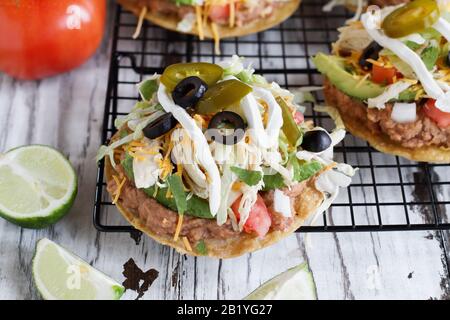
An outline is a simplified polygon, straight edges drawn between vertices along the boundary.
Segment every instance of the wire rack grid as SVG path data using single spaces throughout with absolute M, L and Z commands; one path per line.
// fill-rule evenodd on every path
M 337 37 L 337 30 L 352 14 L 341 8 L 329 13 L 322 12 L 323 1 L 304 0 L 299 10 L 289 19 L 280 25 L 264 32 L 240 38 L 222 39 L 221 44 L 221 56 L 215 55 L 213 41 L 199 41 L 197 37 L 171 32 L 145 22 L 140 37 L 135 40 L 131 38 L 137 22 L 135 16 L 118 6 L 116 10 L 113 36 L 111 61 L 105 107 L 102 142 L 106 144 L 115 132 L 114 122 L 116 118 L 127 114 L 138 98 L 135 85 L 149 75 L 163 72 L 164 66 L 181 61 L 202 61 L 213 62 L 235 54 L 246 57 L 246 63 L 251 63 L 257 72 L 291 90 L 307 86 L 320 86 L 323 80 L 312 64 L 310 57 L 319 52 L 329 52 L 332 43 Z M 450 166 L 411 162 L 401 158 L 382 154 L 371 148 L 363 141 L 348 135 L 335 151 L 336 159 L 360 168 L 350 187 L 342 191 L 332 206 L 315 225 L 302 227 L 299 231 L 305 232 L 403 231 L 410 230 L 437 230 L 450 229 L 447 208 L 450 204 Z M 94 226 L 102 232 L 138 232 L 122 219 L 115 209 L 107 192 L 103 168 L 104 162 L 99 162 L 94 209 Z M 305 116 L 319 125 L 331 130 L 334 124 L 328 116 L 315 112 L 311 103 Z M 324 101 L 319 91 L 316 98 L 319 104 Z

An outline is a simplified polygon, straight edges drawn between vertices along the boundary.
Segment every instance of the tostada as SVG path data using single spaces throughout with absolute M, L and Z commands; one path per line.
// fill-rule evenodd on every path
M 137 85 L 141 98 L 127 116 L 116 121 L 117 132 L 108 144 L 99 150 L 98 159 L 105 157 L 107 188 L 120 212 L 134 226 L 162 244 L 170 246 L 183 253 L 221 258 L 230 258 L 268 246 L 291 234 L 313 216 L 326 210 L 338 193 L 338 189 L 348 185 L 354 172 L 351 166 L 333 161 L 333 147 L 345 137 L 345 131 L 340 124 L 331 133 L 305 120 L 300 106 L 296 104 L 292 93 L 258 75 L 249 67 L 244 67 L 241 58 L 235 57 L 219 63 L 182 63 L 168 66 L 161 75 L 155 75 Z
M 200 39 L 213 37 L 216 41 L 216 52 L 217 50 L 220 38 L 237 37 L 255 33 L 268 29 L 279 24 L 291 16 L 297 9 L 300 4 L 300 0 L 117 0 L 123 7 L 139 16 L 141 20 L 145 18 L 155 24 L 170 30 L 197 35 Z
M 315 66 L 326 77 L 325 96 L 328 104 L 338 109 L 347 129 L 355 135 L 366 140 L 378 150 L 417 161 L 444 163 L 450 162 L 450 56 L 449 52 L 450 20 L 448 1 L 416 0 L 404 5 L 387 7 L 381 10 L 373 9 L 363 14 L 360 21 L 352 22 L 340 29 L 339 39 L 333 46 L 332 55 L 319 54 L 314 57 Z

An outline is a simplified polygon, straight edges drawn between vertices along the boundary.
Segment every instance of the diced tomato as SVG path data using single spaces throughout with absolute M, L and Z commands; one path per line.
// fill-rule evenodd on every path
M 386 68 L 381 66 L 375 65 L 373 65 L 372 74 L 372 79 L 375 83 L 382 84 L 386 85 L 395 83 L 394 82 L 394 80 L 397 76 L 398 72 L 395 68 Z
M 296 123 L 296 124 L 300 124 L 304 122 L 304 116 L 300 111 L 296 111 L 294 115 L 294 119 Z
M 230 14 L 230 7 L 229 3 L 224 5 L 211 5 L 210 9 L 209 10 L 209 18 L 214 22 L 221 23 L 225 23 L 228 21 Z
M 244 232 L 251 233 L 255 232 L 261 238 L 265 236 L 268 232 L 272 223 L 271 217 L 262 197 L 258 195 L 257 201 L 256 201 L 251 210 L 248 218 L 244 226 Z M 233 203 L 231 207 L 239 222 L 239 207 L 242 196 Z
M 429 99 L 426 103 L 423 109 L 426 116 L 433 120 L 433 121 L 437 123 L 438 126 L 442 128 L 446 128 L 450 126 L 450 113 L 444 112 L 439 109 L 435 106 L 435 100 L 433 99 Z

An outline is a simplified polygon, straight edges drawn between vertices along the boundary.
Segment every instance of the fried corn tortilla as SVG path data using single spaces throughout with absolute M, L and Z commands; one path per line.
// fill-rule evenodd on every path
M 239 37 L 255 33 L 269 29 L 281 23 L 287 19 L 296 11 L 300 4 L 301 0 L 292 0 L 285 3 L 274 11 L 269 17 L 256 19 L 256 20 L 241 27 L 231 27 L 218 25 L 217 27 L 220 38 Z M 177 17 L 152 13 L 153 12 L 148 12 L 145 17 L 146 19 L 159 26 L 172 31 L 178 32 L 177 27 L 179 20 Z M 130 0 L 117 0 L 126 10 L 133 12 L 138 17 L 142 9 L 136 1 Z M 214 38 L 211 28 L 205 25 L 204 30 L 204 36 L 207 38 Z M 198 30 L 195 28 L 189 34 L 198 35 Z
M 294 199 L 295 203 L 295 213 L 294 220 L 288 230 L 284 231 L 276 231 L 272 230 L 262 239 L 258 238 L 257 236 L 242 232 L 237 236 L 226 240 L 212 239 L 204 239 L 207 250 L 207 256 L 215 258 L 232 258 L 267 247 L 281 240 L 294 232 L 304 224 L 318 209 L 324 200 L 323 193 L 316 189 L 315 182 L 317 178 L 323 171 L 306 181 L 302 182 L 304 186 L 303 190 L 299 196 Z M 141 220 L 138 214 L 125 207 L 120 197 L 116 204 L 117 208 L 126 220 L 137 229 L 143 232 L 153 239 L 160 243 L 174 248 L 180 253 L 195 256 L 203 255 L 192 246 L 192 251 L 188 251 L 181 238 L 176 241 L 172 237 L 158 235 L 147 228 L 145 222 Z M 105 170 L 107 183 L 113 181 L 113 175 L 118 174 L 113 168 L 108 158 L 105 159 Z M 172 212 L 176 215 L 179 214 L 164 207 L 155 201 L 155 205 Z M 326 170 L 332 169 L 328 167 Z

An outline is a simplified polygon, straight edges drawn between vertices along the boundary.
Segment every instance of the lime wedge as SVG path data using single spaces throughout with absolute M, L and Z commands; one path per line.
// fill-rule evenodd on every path
M 245 298 L 245 300 L 316 300 L 316 288 L 313 277 L 306 263 L 304 263 L 296 267 L 290 269 L 268 281 Z
M 44 238 L 37 243 L 35 255 L 32 264 L 32 269 L 34 282 L 41 296 L 47 300 L 118 300 L 124 294 L 124 287 L 91 266 L 79 258 L 48 239 Z
M 41 145 L 31 145 L 13 149 L 4 154 L 0 154 L 0 216 L 19 226 L 30 228 L 44 228 L 56 222 L 66 214 L 73 204 L 77 191 L 77 178 L 74 170 L 69 161 L 58 151 L 50 147 Z

